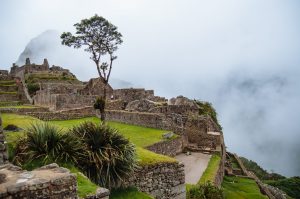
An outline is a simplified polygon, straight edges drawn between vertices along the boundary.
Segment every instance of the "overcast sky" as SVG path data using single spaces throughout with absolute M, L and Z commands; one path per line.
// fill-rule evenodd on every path
M 222 125 L 228 150 L 256 161 L 267 169 L 287 175 L 300 175 L 300 79 L 300 0 L 208 0 L 189 0 L 185 1 L 173 0 L 109 0 L 105 1 L 99 0 L 80 1 L 72 0 L 22 0 L 1 0 L 0 5 L 0 69 L 9 68 L 17 59 L 31 39 L 50 29 L 60 32 L 74 30 L 73 24 L 95 14 L 102 15 L 118 27 L 123 36 L 124 42 L 118 51 L 112 74 L 114 78 L 124 80 L 149 89 L 155 89 L 156 94 L 169 97 L 182 95 L 212 102 L 216 108 Z M 60 46 L 58 38 L 50 42 L 56 45 L 52 50 L 48 48 L 35 63 L 42 63 L 42 56 L 47 57 L 50 64 L 60 65 L 69 69 L 82 81 L 96 76 L 96 70 L 88 55 L 81 51 Z

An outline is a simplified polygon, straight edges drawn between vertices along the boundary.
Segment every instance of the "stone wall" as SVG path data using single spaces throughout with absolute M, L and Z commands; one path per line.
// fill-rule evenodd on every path
M 149 112 L 157 113 L 170 114 L 174 113 L 179 114 L 191 114 L 189 113 L 198 114 L 199 112 L 199 108 L 195 107 L 192 107 L 188 105 L 168 105 L 164 106 L 161 106 L 150 109 Z
M 185 131 L 187 135 L 189 143 L 195 143 L 200 148 L 207 148 L 207 147 L 215 149 L 217 146 L 221 144 L 221 140 L 217 137 L 213 135 L 208 134 L 207 132 L 220 132 L 220 130 L 213 120 L 208 116 L 204 116 L 194 115 L 189 117 L 185 125 Z
M 92 106 L 97 96 L 82 95 L 74 94 L 52 94 L 47 90 L 41 90 L 43 91 L 38 91 L 35 97 L 34 98 L 34 104 L 40 106 L 49 107 L 50 111 L 55 111 L 59 110 L 76 108 L 88 106 Z
M 186 199 L 185 186 L 185 182 L 184 165 L 175 161 L 174 163 L 160 163 L 152 165 L 143 166 L 136 170 L 135 173 L 124 183 L 124 187 L 133 186 L 137 187 L 140 191 L 148 193 L 156 198 L 161 199 Z
M 108 110 L 110 111 L 106 111 L 106 119 L 108 120 L 120 122 L 128 124 L 138 125 L 146 127 L 161 129 L 164 129 L 164 115 L 160 114 L 152 113 L 148 113 L 132 112 L 124 111 Z
M 76 176 L 70 173 L 68 169 L 63 168 L 59 167 L 55 164 L 48 165 L 32 171 L 22 171 L 21 168 L 15 166 L 10 164 L 7 164 L 0 166 L 0 174 L 3 176 L 2 183 L 0 183 L 0 198 L 6 199 L 19 198 L 17 199 L 33 198 L 40 199 L 38 198 L 64 199 L 77 198 L 77 183 Z
M 113 98 L 116 99 L 121 99 L 128 103 L 129 102 L 136 100 L 148 99 L 154 101 L 160 102 L 163 101 L 167 101 L 165 98 L 156 96 L 154 95 L 154 91 L 152 90 L 146 90 L 142 88 L 129 88 L 127 89 L 115 89 L 113 92 Z
M 173 157 L 180 153 L 182 153 L 184 146 L 184 141 L 182 137 L 176 137 L 178 138 L 163 141 L 159 142 L 145 148 L 151 151 L 156 153 Z
M 219 187 L 221 187 L 225 173 L 225 169 L 226 155 L 226 150 L 224 140 L 223 134 L 220 134 L 220 136 L 221 144 L 219 146 L 221 147 L 215 152 L 221 156 L 221 161 L 220 161 L 218 170 L 214 180 L 214 184 Z
M 0 76 L 8 76 L 9 74 L 7 70 L 0 70 Z
M 27 115 L 38 118 L 38 119 L 46 121 L 57 120 L 65 120 L 78 119 L 86 117 L 91 117 L 95 116 L 95 113 L 91 113 L 89 114 L 83 115 L 79 113 L 70 113 L 52 112 L 28 112 L 24 113 L 20 113 L 20 114 Z
M 0 108 L 0 111 L 3 113 L 13 113 L 20 114 L 30 112 L 48 112 L 48 108 L 38 107 L 40 108 L 34 108 L 36 107 L 30 108 L 8 108 L 2 107 L 4 108 Z
M 0 113 L 0 165 L 6 163 L 8 160 L 7 147 L 5 143 L 5 136 L 3 132 L 2 124 L 2 120 L 1 115 Z

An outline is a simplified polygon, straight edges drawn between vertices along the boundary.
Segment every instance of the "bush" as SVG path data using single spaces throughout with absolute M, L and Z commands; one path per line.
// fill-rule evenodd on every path
M 209 182 L 208 183 L 202 184 L 193 185 L 188 188 L 190 189 L 187 189 L 187 199 L 223 199 L 223 191 Z
M 217 113 L 215 109 L 213 108 L 212 104 L 208 102 L 204 102 L 196 100 L 195 101 L 199 108 L 199 115 L 206 115 L 210 116 L 213 120 L 218 126 L 220 129 L 221 131 L 222 129 L 222 127 L 218 121 L 217 117 Z
M 31 125 L 31 127 L 25 130 L 25 136 L 17 140 L 15 151 L 15 155 L 14 162 L 20 165 L 34 161 L 40 160 L 44 163 L 56 162 L 59 163 L 77 163 L 84 155 L 83 153 L 86 151 L 80 140 L 76 137 L 71 134 L 64 134 L 58 129 L 54 126 L 47 123 L 36 123 Z
M 117 130 L 113 129 L 102 123 L 99 125 L 90 122 L 86 122 L 74 128 L 70 131 L 76 136 L 79 137 L 87 149 L 87 155 L 82 161 L 78 162 L 78 167 L 81 168 L 90 179 L 101 186 L 109 188 L 119 186 L 120 182 L 130 174 L 134 169 L 136 165 L 136 151 L 134 145 L 127 139 L 120 134 L 119 134 Z
M 290 178 L 282 179 L 275 181 L 266 181 L 266 183 L 272 186 L 276 187 L 280 189 L 286 193 L 291 197 L 295 198 L 296 199 L 300 199 L 300 177 L 292 177 Z
M 102 98 L 97 98 L 94 104 L 94 109 L 99 109 L 100 111 L 104 110 L 105 106 L 105 100 L 101 97 Z
M 29 83 L 28 85 L 27 83 L 27 88 L 30 95 L 32 96 L 36 94 L 36 90 L 37 92 L 40 88 L 39 84 L 35 83 Z

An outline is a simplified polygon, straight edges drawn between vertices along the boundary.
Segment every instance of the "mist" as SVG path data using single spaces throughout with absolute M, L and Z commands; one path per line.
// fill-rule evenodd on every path
M 97 76 L 96 68 L 85 51 L 61 46 L 59 35 L 64 31 L 74 32 L 73 24 L 84 18 L 90 17 L 96 13 L 103 16 L 117 26 L 122 34 L 124 42 L 117 52 L 118 58 L 114 63 L 112 75 L 115 88 L 128 87 L 144 87 L 148 89 L 154 89 L 157 95 L 172 97 L 180 95 L 212 102 L 216 109 L 224 133 L 227 150 L 256 161 L 264 168 L 289 176 L 300 175 L 300 127 L 299 123 L 300 113 L 300 55 L 300 11 L 300 3 L 295 0 L 272 0 L 261 1 L 257 0 L 241 1 L 235 0 L 223 1 L 219 0 L 207 1 L 192 0 L 188 1 L 160 1 L 132 0 L 124 2 L 120 0 L 110 1 L 90 1 L 86 3 L 78 1 L 38 1 L 30 0 L 25 2 L 11 1 L 0 1 L 0 25 L 5 28 L 0 33 L 1 42 L 0 53 L 0 67 L 8 69 L 14 61 L 21 65 L 29 54 L 33 63 L 42 63 L 43 58 L 48 58 L 50 65 L 58 65 L 70 69 L 79 79 L 84 81 Z

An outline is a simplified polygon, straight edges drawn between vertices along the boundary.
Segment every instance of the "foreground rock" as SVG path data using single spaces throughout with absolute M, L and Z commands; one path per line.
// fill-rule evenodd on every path
M 48 165 L 32 171 L 24 171 L 19 167 L 15 166 L 11 164 L 5 164 L 0 166 L 0 174 L 2 177 L 2 182 L 0 182 L 0 198 L 8 199 L 13 198 L 47 198 L 56 199 L 77 198 L 77 183 L 76 176 L 70 173 L 69 170 L 58 166 L 57 164 Z

